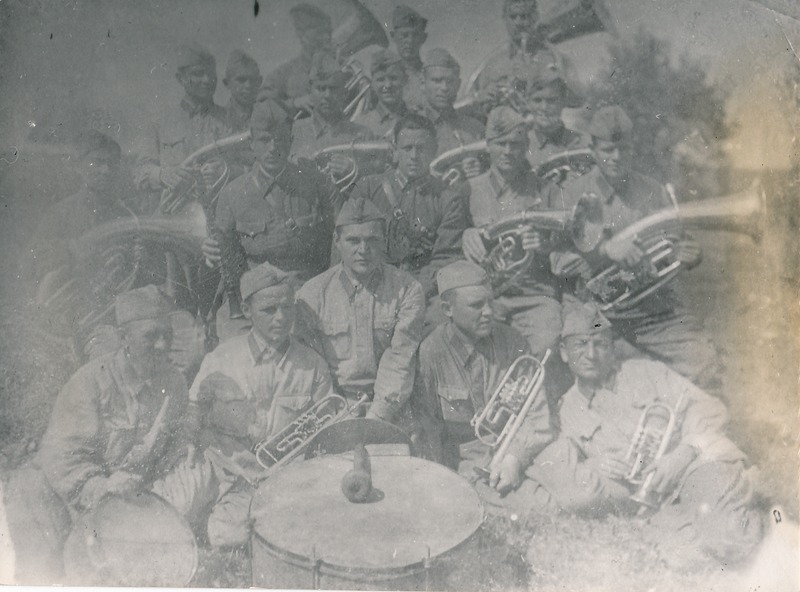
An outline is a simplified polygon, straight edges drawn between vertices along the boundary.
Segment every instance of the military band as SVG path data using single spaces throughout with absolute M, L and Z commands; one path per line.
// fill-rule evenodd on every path
M 13 477 L 10 499 L 23 506 L 11 525 L 29 578 L 56 579 L 63 570 L 60 555 L 72 522 L 109 495 L 153 490 L 186 517 L 199 540 L 216 547 L 245 547 L 252 536 L 252 501 L 265 472 L 253 451 L 329 395 L 343 396 L 354 415 L 395 424 L 410 440 L 413 454 L 456 470 L 473 484 L 493 513 L 636 514 L 646 493 L 655 517 L 676 540 L 719 562 L 739 561 L 757 544 L 763 531 L 753 503 L 755 482 L 745 454 L 724 434 L 720 355 L 701 324 L 668 284 L 628 306 L 605 306 L 591 284 L 609 266 L 650 277 L 654 265 L 636 237 L 621 242 L 618 235 L 650 214 L 677 207 L 668 187 L 632 169 L 630 147 L 636 126 L 617 105 L 590 109 L 586 119 L 565 120 L 563 110 L 586 103 L 569 83 L 569 63 L 543 32 L 535 0 L 503 0 L 502 16 L 509 37 L 468 83 L 466 108 L 455 108 L 463 74 L 458 59 L 442 46 L 423 51 L 428 20 L 406 5 L 394 7 L 389 34 L 395 47 L 371 50 L 367 109 L 347 112 L 350 74 L 332 45 L 332 18 L 313 4 L 297 4 L 289 13 L 303 52 L 262 79 L 258 61 L 238 48 L 229 53 L 223 83 L 231 97 L 226 109 L 216 104 L 216 58 L 199 44 L 181 46 L 174 73 L 185 94 L 149 127 L 134 166 L 135 184 L 158 195 L 159 206 L 142 211 L 111 197 L 122 148 L 108 136 L 88 131 L 75 144 L 84 187 L 43 214 L 35 254 L 40 279 L 73 263 L 69 248 L 91 229 L 123 216 L 158 214 L 160 223 L 197 211 L 202 239 L 191 262 L 174 259 L 165 266 L 204 263 L 219 289 L 199 320 L 209 332 L 200 369 L 183 375 L 167 361 L 171 331 L 166 315 L 178 305 L 195 314 L 170 288 L 166 271 L 139 270 L 157 264 L 143 258 L 109 299 L 115 302 L 114 350 L 87 361 L 62 388 L 33 467 Z M 664 453 L 646 467 L 642 485 L 631 480 L 625 451 L 636 436 L 641 413 L 655 405 L 673 410 Z M 514 429 L 504 442 L 488 445 L 478 436 L 486 411 L 509 413 Z M 687 269 L 701 264 L 700 245 L 682 231 L 673 255 Z M 431 169 L 436 156 L 470 145 L 480 152 L 456 155 L 457 179 Z M 232 150 L 212 146 L 213 157 L 200 165 L 186 163 L 193 152 L 241 133 Z M 514 381 L 515 361 L 534 359 L 542 371 Z M 574 386 L 560 390 L 542 361 L 548 354 L 562 360 L 546 367 Z M 20 526 L 31 513 L 43 528 L 40 540 Z M 510 277 L 501 276 L 510 256 L 525 263 Z M 514 219 L 508 235 L 495 237 L 489 229 Z M 164 195 L 185 194 L 174 208 L 165 208 Z M 512 389 L 542 379 L 521 398 Z M 559 221 L 556 226 L 533 222 L 538 213 Z M 38 576 L 31 554 L 39 550 L 44 569 Z M 27 493 L 43 507 L 22 503 Z

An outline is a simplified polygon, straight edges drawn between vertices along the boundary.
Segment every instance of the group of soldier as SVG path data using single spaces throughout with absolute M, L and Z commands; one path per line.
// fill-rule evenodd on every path
M 593 270 L 612 264 L 629 269 L 647 263 L 639 243 L 609 240 L 633 222 L 673 204 L 665 186 L 630 169 L 632 122 L 618 105 L 598 108 L 578 131 L 566 128 L 561 111 L 582 101 L 569 85 L 567 59 L 537 33 L 535 0 L 504 0 L 502 15 L 510 35 L 507 47 L 488 58 L 466 109 L 453 107 L 462 81 L 459 63 L 445 48 L 421 49 L 427 39 L 425 18 L 405 5 L 394 9 L 390 32 L 395 48 L 374 51 L 370 63 L 371 107 L 351 120 L 345 113 L 348 77 L 331 48 L 331 18 L 317 7 L 301 3 L 290 10 L 303 53 L 263 79 L 256 61 L 240 50 L 231 52 L 223 81 L 231 96 L 227 109 L 215 104 L 216 59 L 195 44 L 179 49 L 176 74 L 185 96 L 150 127 L 134 169 L 139 189 L 173 196 L 225 185 L 204 207 L 216 230 L 202 243 L 203 264 L 192 270 L 196 290 L 227 275 L 235 288 L 215 296 L 209 321 L 219 342 L 197 366 L 178 369 L 167 359 L 176 315 L 202 310 L 179 286 L 144 285 L 116 295 L 114 339 L 93 337 L 90 360 L 63 386 L 35 460 L 12 480 L 7 501 L 23 507 L 10 518 L 21 573 L 34 580 L 59 576 L 61 550 L 72 521 L 107 495 L 149 489 L 173 504 L 212 547 L 246 544 L 252 527 L 250 504 L 261 470 L 252 451 L 329 393 L 343 396 L 358 415 L 396 424 L 409 435 L 416 454 L 451 467 L 472 481 L 488 505 L 499 512 L 637 513 L 626 455 L 643 410 L 655 402 L 672 408 L 676 425 L 666 452 L 647 470 L 661 509 L 650 519 L 662 545 L 674 535 L 672 559 L 738 561 L 760 540 L 762 526 L 747 458 L 726 435 L 718 355 L 701 324 L 667 286 L 621 313 L 601 312 L 584 285 Z M 75 145 L 85 187 L 47 212 L 41 226 L 49 239 L 36 260 L 46 271 L 69 261 L 71 241 L 96 226 L 132 212 L 110 193 L 122 151 L 110 137 L 90 131 Z M 483 229 L 498 220 L 530 210 L 572 210 L 589 193 L 601 204 L 602 234 L 590 250 L 579 250 L 561 236 L 535 227 L 519 228 L 519 241 L 532 260 L 525 273 L 498 289 L 485 265 L 493 248 Z M 513 440 L 484 483 L 475 476 L 491 452 L 476 439 L 472 420 L 487 404 L 505 372 L 524 353 L 541 358 L 550 350 L 546 376 Z M 430 163 L 444 152 L 482 140 L 487 144 L 488 164 L 466 152 L 455 182 L 431 175 Z M 183 164 L 194 151 L 233 134 L 250 131 L 250 138 L 227 156 L 193 168 Z M 592 167 L 537 174 L 549 158 L 577 148 L 594 157 Z M 314 159 L 329 146 L 385 141 L 387 148 L 353 156 L 332 154 L 321 171 Z M 677 258 L 689 268 L 700 263 L 701 249 L 687 236 L 677 246 Z M 24 519 L 33 514 L 42 528 L 32 533 Z M 34 548 L 28 564 L 24 548 Z

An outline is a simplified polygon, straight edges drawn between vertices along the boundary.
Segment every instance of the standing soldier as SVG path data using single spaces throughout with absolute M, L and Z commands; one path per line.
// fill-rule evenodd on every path
M 474 85 L 478 101 L 486 113 L 504 100 L 504 95 L 510 92 L 526 93 L 528 81 L 532 73 L 540 69 L 549 69 L 565 75 L 570 67 L 566 58 L 537 33 L 538 10 L 536 0 L 505 0 L 503 7 L 503 18 L 509 37 L 508 45 L 488 57 Z
M 336 60 L 328 53 L 320 52 L 314 55 L 309 76 L 311 92 L 312 115 L 308 118 L 297 120 L 293 128 L 293 137 L 290 152 L 290 159 L 296 162 L 300 159 L 313 159 L 317 152 L 325 148 L 337 145 L 346 145 L 358 141 L 370 140 L 374 137 L 364 126 L 351 122 L 344 113 L 348 75 L 342 71 Z M 327 164 L 330 172 L 335 179 L 341 179 L 354 172 L 356 161 L 341 154 L 333 155 Z
M 474 228 L 468 228 L 463 235 L 463 250 L 467 259 L 479 263 L 487 257 L 487 248 L 479 228 L 508 216 L 532 209 L 553 209 L 554 205 L 543 191 L 541 181 L 531 170 L 526 158 L 528 143 L 527 127 L 522 116 L 508 106 L 501 106 L 490 112 L 486 127 L 486 139 L 491 160 L 490 170 L 470 180 L 469 208 Z M 549 242 L 535 228 L 527 227 L 521 231 L 521 241 L 524 251 L 533 251 L 531 267 L 496 299 L 497 313 L 528 339 L 531 351 L 540 356 L 557 341 L 560 329 L 560 312 L 559 293 L 556 278 L 550 271 L 549 254 Z
M 583 195 L 598 197 L 601 208 L 602 233 L 590 251 L 579 253 L 574 249 L 553 256 L 553 272 L 573 280 L 575 293 L 580 300 L 589 300 L 591 296 L 585 286 L 584 277 L 613 263 L 631 271 L 645 263 L 645 255 L 635 239 L 622 242 L 610 240 L 615 234 L 651 213 L 674 206 L 664 186 L 654 180 L 631 170 L 630 138 L 634 124 L 618 105 L 599 109 L 593 116 L 588 131 L 591 135 L 591 148 L 596 164 L 590 172 L 564 184 L 562 193 L 563 205 L 569 211 Z M 690 314 L 669 287 L 662 288 L 623 311 L 608 311 L 606 315 L 618 333 L 636 347 L 666 363 L 703 388 L 718 388 L 721 366 L 715 346 L 705 332 L 700 321 Z M 696 266 L 702 258 L 701 249 L 695 241 L 686 237 L 676 245 L 676 258 L 689 268 Z
M 331 51 L 332 24 L 330 16 L 315 6 L 306 3 L 302 3 L 293 7 L 290 11 L 296 34 L 301 44 L 301 54 L 282 65 L 266 77 L 258 99 L 272 99 L 277 101 L 294 117 L 301 111 L 310 112 L 313 106 L 310 92 L 309 79 L 313 55 L 319 51 Z
M 589 138 L 584 134 L 568 129 L 562 119 L 562 110 L 567 107 L 575 107 L 581 104 L 581 99 L 569 87 L 561 75 L 553 70 L 543 69 L 532 79 L 528 87 L 527 100 L 532 125 L 529 135 L 528 159 L 534 171 L 540 168 L 549 181 L 559 184 L 565 180 L 573 178 L 583 173 L 588 154 Z M 573 165 L 562 164 L 550 167 L 546 164 L 552 158 L 568 151 L 582 150 L 588 153 L 582 164 L 576 161 Z
M 460 184 L 458 189 L 450 189 L 441 181 L 430 175 L 429 166 L 436 152 L 436 134 L 431 122 L 418 114 L 408 114 L 398 120 L 393 131 L 393 145 L 396 168 L 381 175 L 370 176 L 356 183 L 351 198 L 362 197 L 371 200 L 382 212 L 387 225 L 387 262 L 411 273 L 420 282 L 429 300 L 436 295 L 436 271 L 449 262 L 461 258 L 461 236 L 467 225 L 466 185 Z M 429 312 L 438 307 L 429 306 Z
M 221 261 L 223 277 L 228 285 L 227 300 L 217 313 L 217 330 L 221 340 L 240 333 L 251 325 L 245 317 L 231 318 L 230 299 L 238 300 L 236 285 L 243 269 L 255 266 L 266 261 L 295 277 L 299 284 L 327 269 L 329 261 L 334 209 L 339 195 L 334 186 L 307 161 L 299 165 L 286 161 L 292 133 L 292 122 L 287 113 L 274 101 L 257 102 L 250 121 L 251 145 L 256 159 L 252 170 L 236 179 L 222 190 L 217 203 L 215 225 L 220 234 L 206 240 L 202 246 L 208 265 L 220 264 L 223 248 L 227 256 Z
M 397 53 L 403 61 L 407 77 L 407 81 L 403 96 L 406 104 L 413 110 L 420 110 L 426 102 L 423 88 L 424 76 L 420 50 L 427 39 L 426 27 L 428 21 L 407 5 L 397 5 L 393 12 L 390 36 L 395 45 Z
M 249 122 L 259 89 L 262 82 L 262 78 L 258 64 L 251 56 L 241 50 L 235 49 L 230 53 L 226 67 L 223 83 L 231 95 L 227 110 L 226 120 L 228 129 L 233 133 L 249 130 Z
M 385 215 L 369 200 L 351 198 L 343 206 L 336 221 L 334 240 L 341 257 L 341 263 L 307 282 L 298 293 L 298 315 L 295 329 L 298 336 L 320 354 L 327 362 L 334 380 L 334 389 L 353 403 L 367 394 L 372 402 L 366 416 L 389 421 L 400 420 L 410 397 L 415 375 L 415 354 L 420 342 L 425 308 L 425 298 L 421 285 L 409 274 L 382 262 L 385 240 Z
M 403 91 L 407 77 L 402 61 L 398 55 L 385 49 L 380 49 L 373 54 L 371 60 L 371 91 L 377 99 L 377 103 L 374 108 L 359 115 L 354 122 L 367 128 L 374 136 L 388 138 L 391 134 L 394 126 L 398 119 L 406 114 L 408 110 L 403 98 Z
M 138 157 L 135 169 L 135 181 L 139 188 L 160 192 L 165 189 L 178 193 L 188 189 L 199 182 L 209 187 L 215 184 L 222 174 L 225 165 L 220 161 L 211 161 L 201 166 L 199 179 L 194 170 L 181 166 L 182 162 L 195 151 L 229 134 L 226 119 L 225 109 L 215 104 L 213 99 L 217 81 L 215 58 L 206 49 L 194 44 L 181 46 L 177 54 L 177 68 L 176 77 L 185 92 L 178 109 L 171 109 L 150 126 Z

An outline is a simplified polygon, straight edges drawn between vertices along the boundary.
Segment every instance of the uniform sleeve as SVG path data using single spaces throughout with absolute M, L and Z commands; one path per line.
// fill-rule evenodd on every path
M 422 436 L 420 446 L 420 454 L 429 460 L 442 464 L 446 462 L 444 451 L 445 426 L 438 396 L 438 382 L 431 357 L 428 355 L 427 348 L 423 345 L 419 352 L 418 367 L 411 399 L 412 414 L 420 422 L 422 429 Z
M 315 354 L 316 362 L 315 373 L 313 379 L 311 397 L 314 403 L 334 393 L 333 392 L 332 380 L 330 370 L 326 362 L 320 357 Z
M 442 196 L 443 217 L 438 229 L 431 255 L 431 259 L 428 264 L 417 272 L 417 278 L 422 285 L 426 295 L 436 294 L 436 286 L 435 277 L 438 270 L 450 263 L 461 258 L 461 241 L 462 235 L 467 226 L 468 212 L 467 208 L 468 196 L 465 183 L 457 190 L 453 191 L 446 189 Z
M 421 340 L 425 309 L 425 298 L 421 285 L 413 279 L 407 286 L 403 297 L 399 305 L 398 318 L 389 348 L 385 350 L 379 362 L 374 388 L 374 399 L 370 411 L 380 418 L 391 421 L 395 415 L 409 399 L 414 381 L 415 369 L 415 354 Z
M 231 189 L 231 185 L 227 185 L 220 193 L 217 201 L 214 222 L 214 226 L 222 232 L 229 232 L 235 229 L 235 218 L 233 210 L 234 193 Z
M 60 392 L 54 405 L 49 425 L 43 439 L 39 456 L 40 463 L 52 486 L 63 500 L 71 504 L 76 503 L 85 484 L 93 477 L 104 477 L 104 469 L 101 464 L 100 439 L 100 409 L 102 394 L 99 386 L 85 370 L 79 370 L 67 383 Z
M 140 144 L 138 155 L 134 168 L 134 181 L 137 188 L 144 190 L 153 190 L 157 191 L 163 188 L 160 178 L 160 161 L 159 140 L 158 131 L 155 124 L 151 123 L 147 128 L 145 135 Z
M 293 330 L 295 337 L 303 344 L 311 348 L 324 358 L 324 350 L 322 337 L 319 324 L 319 317 L 313 306 L 314 302 L 307 293 L 305 286 L 297 293 L 295 322 Z

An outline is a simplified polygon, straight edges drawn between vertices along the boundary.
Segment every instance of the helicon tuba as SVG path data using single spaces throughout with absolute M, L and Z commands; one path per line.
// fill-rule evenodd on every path
M 541 361 L 531 355 L 523 355 L 516 359 L 503 376 L 486 405 L 481 411 L 476 413 L 471 422 L 477 439 L 492 450 L 492 459 L 486 467 L 476 467 L 475 471 L 483 477 L 488 477 L 501 463 L 507 452 L 509 446 L 522 425 L 532 404 L 540 394 L 544 383 L 545 373 L 544 367 L 551 353 L 548 349 Z
M 483 171 L 489 168 L 489 156 L 487 144 L 485 140 L 479 140 L 474 142 L 457 147 L 443 153 L 432 161 L 430 165 L 430 169 L 431 175 L 440 179 L 450 186 L 466 177 L 461 167 L 461 164 L 465 158 L 477 158 L 481 164 Z
M 322 173 L 330 175 L 334 183 L 342 192 L 353 186 L 359 175 L 359 161 L 365 158 L 383 158 L 388 161 L 392 146 L 386 141 L 354 141 L 348 144 L 340 144 L 327 147 L 318 151 L 313 155 L 313 159 Z M 345 156 L 351 163 L 350 171 L 341 177 L 334 176 L 329 166 L 331 157 L 336 154 Z

